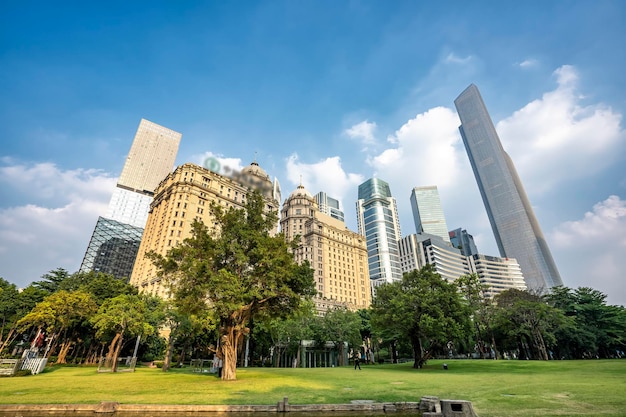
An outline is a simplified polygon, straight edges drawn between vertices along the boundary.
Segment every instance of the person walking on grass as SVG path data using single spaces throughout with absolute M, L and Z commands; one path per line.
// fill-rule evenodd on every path
M 356 370 L 358 366 L 359 371 L 360 369 L 361 371 L 360 362 L 360 356 L 358 352 L 355 352 L 354 357 L 354 369 Z

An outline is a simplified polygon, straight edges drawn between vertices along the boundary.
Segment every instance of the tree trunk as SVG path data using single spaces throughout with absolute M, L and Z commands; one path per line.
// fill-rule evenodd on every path
M 413 368 L 418 369 L 422 368 L 425 361 L 424 356 L 423 346 L 422 345 L 421 338 L 417 336 L 411 336 L 411 342 L 413 349 L 414 361 Z
M 15 333 L 16 328 L 14 325 L 9 331 L 9 332 L 3 343 L 0 346 L 0 355 L 5 348 L 7 346 L 17 337 L 17 333 Z
M 121 333 L 118 333 L 119 337 L 116 345 L 115 348 L 112 359 L 113 362 L 112 367 L 112 372 L 116 372 L 117 370 L 118 363 L 118 359 L 121 349 L 123 345 L 123 332 L 124 334 L 123 330 Z
M 223 358 L 222 380 L 236 380 L 237 354 L 237 347 L 240 336 L 240 332 L 236 330 L 236 327 L 232 325 L 225 326 L 225 333 L 221 338 L 221 344 L 220 348 L 222 352 Z

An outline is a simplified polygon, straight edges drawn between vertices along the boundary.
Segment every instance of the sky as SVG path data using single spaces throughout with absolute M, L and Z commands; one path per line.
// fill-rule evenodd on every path
M 472 82 L 479 88 L 504 146 L 515 164 L 567 288 L 592 287 L 607 295 L 608 304 L 626 305 L 626 47 L 626 3 L 620 0 L 574 1 L 436 1 L 285 0 L 233 2 L 203 1 L 118 1 L 94 2 L 0 1 L 0 277 L 23 288 L 55 268 L 77 272 L 99 215 L 104 215 L 141 117 L 182 133 L 176 165 L 189 162 L 200 164 L 211 155 L 236 170 L 255 161 L 281 184 L 283 200 L 301 183 L 313 194 L 322 191 L 341 201 L 348 228 L 356 232 L 357 185 L 375 176 L 388 182 L 398 205 L 403 237 L 415 232 L 409 199 L 413 186 L 437 185 L 449 229 L 461 227 L 473 235 L 481 254 L 500 255 L 459 133 L 454 100 Z

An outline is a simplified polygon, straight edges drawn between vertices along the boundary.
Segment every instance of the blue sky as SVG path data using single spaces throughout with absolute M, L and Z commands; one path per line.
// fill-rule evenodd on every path
M 183 133 L 177 161 L 201 163 L 210 154 L 237 168 L 256 160 L 281 183 L 284 199 L 301 182 L 313 193 L 323 190 L 342 201 L 348 227 L 356 231 L 355 204 L 358 184 L 375 175 L 389 182 L 398 203 L 403 235 L 414 233 L 409 198 L 413 186 L 438 185 L 449 228 L 463 227 L 473 234 L 482 254 L 499 254 L 460 138 L 453 100 L 471 83 L 478 85 L 506 149 L 517 167 L 567 287 L 591 286 L 607 294 L 609 303 L 626 305 L 626 134 L 623 117 L 626 111 L 626 3 L 619 1 L 492 2 L 344 1 L 232 1 L 70 2 L 3 1 L 0 10 L 0 276 L 23 287 L 56 267 L 77 271 L 98 216 L 103 215 L 141 117 Z

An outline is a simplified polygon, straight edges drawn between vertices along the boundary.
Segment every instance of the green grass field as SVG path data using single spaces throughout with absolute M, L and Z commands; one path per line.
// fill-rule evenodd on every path
M 406 401 L 418 401 L 422 396 L 433 395 L 445 399 L 471 400 L 479 417 L 544 416 L 626 416 L 626 360 L 550 361 L 524 361 L 454 360 L 446 361 L 449 369 L 443 370 L 441 360 L 431 360 L 423 370 L 413 370 L 410 364 L 364 365 L 361 372 L 350 367 L 301 369 L 254 368 L 238 369 L 238 381 L 222 382 L 213 375 L 192 373 L 190 368 L 175 369 L 165 374 L 162 370 L 140 367 L 133 373 L 97 373 L 94 367 L 52 367 L 36 376 L 0 378 L 0 404 L 57 403 L 98 403 L 103 400 L 131 404 L 274 404 L 286 396 L 291 404 L 347 403 L 351 400 L 373 400 L 377 402 Z

